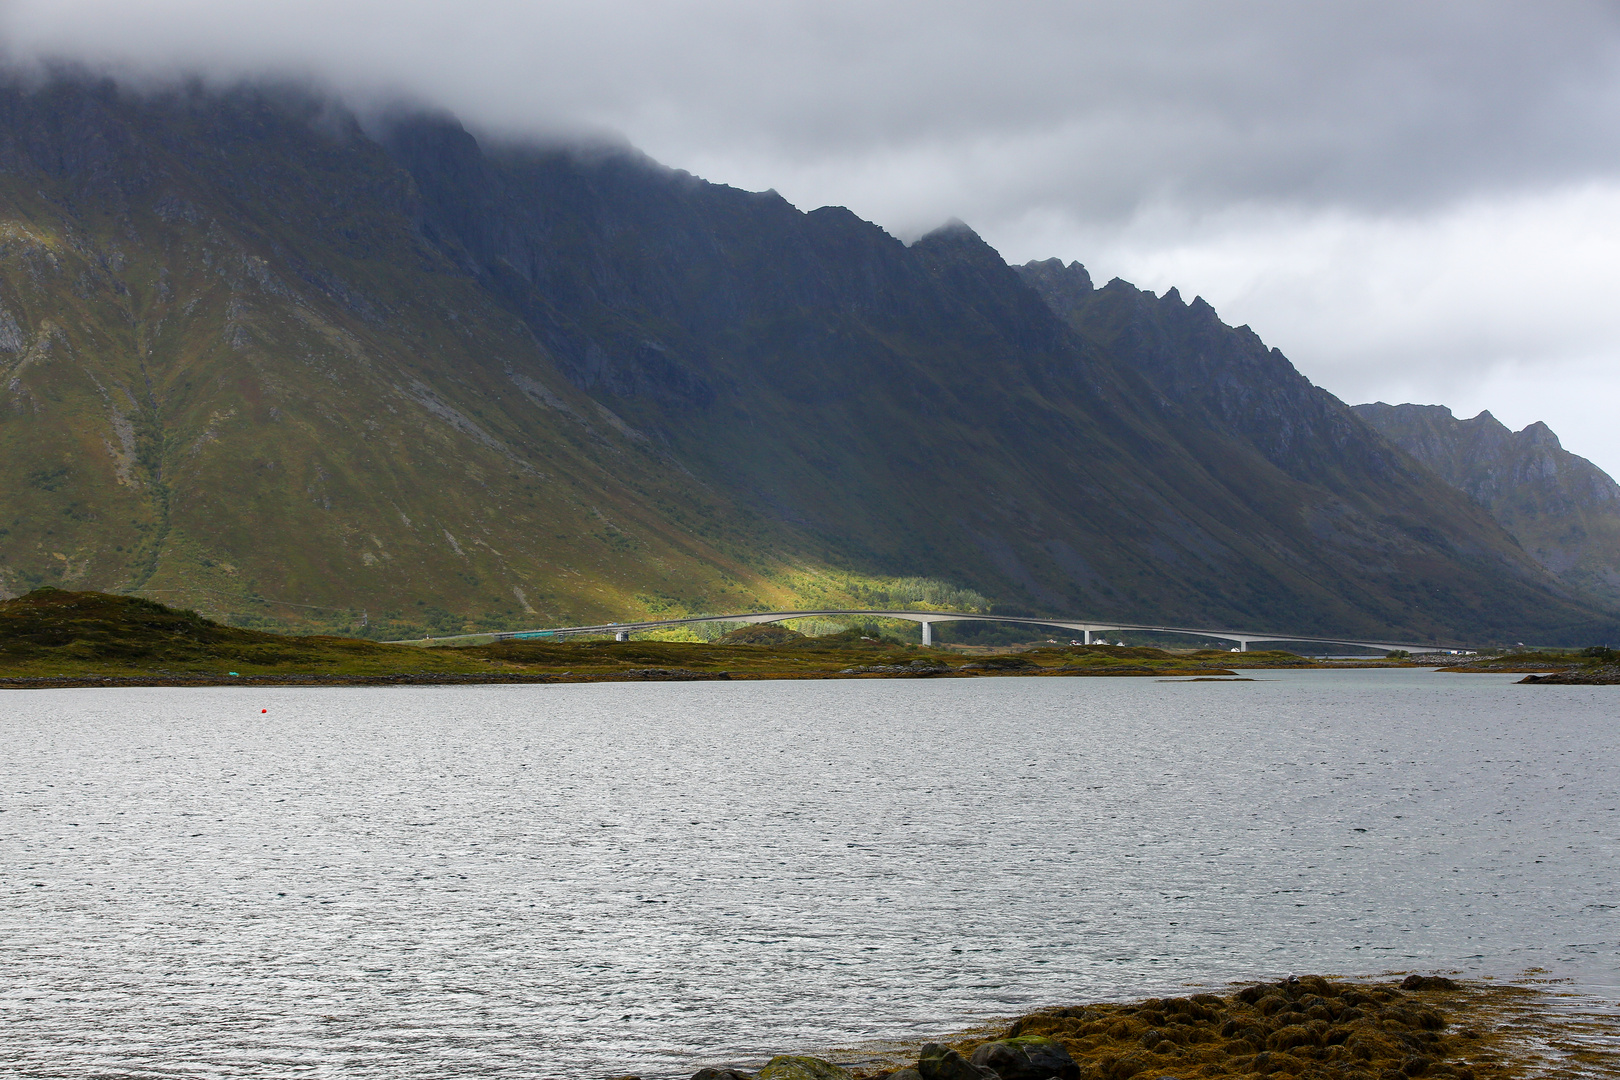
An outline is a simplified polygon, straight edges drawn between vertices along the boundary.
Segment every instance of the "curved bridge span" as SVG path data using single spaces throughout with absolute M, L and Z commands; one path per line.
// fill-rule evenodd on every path
M 773 623 L 802 618 L 821 617 L 836 618 L 859 617 L 898 619 L 920 623 L 924 645 L 932 643 L 931 627 L 934 623 L 964 621 L 1000 623 L 1061 629 L 1082 634 L 1085 644 L 1092 644 L 1094 634 L 1124 631 L 1176 634 L 1235 642 L 1240 650 L 1247 652 L 1251 643 L 1282 642 L 1336 645 L 1390 651 L 1397 649 L 1431 651 L 1440 645 L 1217 629 L 1163 626 L 1104 621 L 1005 616 L 957 612 L 853 609 L 825 609 L 792 611 L 754 612 L 645 621 L 467 635 L 435 639 L 441 641 L 475 637 L 514 640 L 563 637 L 586 634 L 614 634 L 618 640 L 627 640 L 631 632 L 710 623 Z

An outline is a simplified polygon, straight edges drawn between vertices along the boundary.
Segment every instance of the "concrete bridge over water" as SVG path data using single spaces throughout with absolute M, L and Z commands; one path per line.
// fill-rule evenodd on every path
M 1179 635 L 1233 642 L 1240 651 L 1248 651 L 1250 644 L 1282 642 L 1333 645 L 1381 650 L 1435 651 L 1443 647 L 1429 644 L 1217 629 L 1177 627 L 1090 620 L 1051 619 L 958 612 L 855 609 L 828 609 L 744 613 L 467 635 L 434 639 L 440 642 L 472 637 L 514 640 L 564 637 L 591 634 L 613 634 L 617 640 L 626 641 L 633 632 L 702 624 L 723 623 L 761 624 L 808 618 L 881 618 L 911 621 L 921 624 L 923 644 L 932 644 L 932 625 L 941 622 L 972 621 L 1062 629 L 1081 635 L 1085 644 L 1093 644 L 1093 635 L 1124 631 Z

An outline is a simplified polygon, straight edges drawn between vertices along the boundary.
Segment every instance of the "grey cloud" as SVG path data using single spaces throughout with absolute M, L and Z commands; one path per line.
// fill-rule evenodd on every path
M 776 0 L 89 0 L 3 0 L 0 39 L 14 61 L 65 57 L 131 77 L 295 78 L 330 86 L 364 112 L 402 100 L 450 110 L 484 133 L 529 139 L 615 132 L 665 163 L 743 187 L 776 189 L 803 207 L 839 202 L 905 237 L 959 216 L 1014 259 L 1060 255 L 1155 286 L 1205 294 L 1233 321 L 1248 321 L 1328 387 L 1357 398 L 1486 386 L 1505 401 L 1453 400 L 1459 411 L 1535 400 L 1558 432 L 1568 446 L 1615 466 L 1620 450 L 1608 411 L 1576 407 L 1616 398 L 1620 319 L 1608 317 L 1620 252 L 1620 5 L 1608 0 L 1365 0 L 1315 4 L 1296 0 Z M 1582 395 L 1535 395 L 1566 382 L 1581 382 Z
M 1003 203 L 1051 202 L 1089 218 L 1118 218 L 1154 200 L 1196 207 L 1255 200 L 1405 211 L 1485 192 L 1613 175 L 1620 167 L 1620 8 L 1596 1 L 1301 4 L 1290 0 L 1108 4 L 1028 0 L 1022 3 L 816 2 L 557 2 L 541 5 L 495 0 L 251 4 L 172 0 L 161 7 L 108 0 L 13 0 L 0 19 L 16 53 L 70 55 L 138 70 L 205 69 L 221 75 L 308 73 L 359 97 L 399 93 L 445 105 L 473 123 L 519 135 L 573 128 L 614 129 L 665 158 L 748 158 L 792 174 L 825 160 L 963 160 L 999 152 L 1028 154 L 1027 176 L 1009 161 Z

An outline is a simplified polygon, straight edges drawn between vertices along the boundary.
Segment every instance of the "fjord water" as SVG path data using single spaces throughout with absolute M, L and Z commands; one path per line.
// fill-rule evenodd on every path
M 1527 687 L 1505 677 L 1383 672 L 1257 672 L 1253 683 L 1177 683 L 1132 679 L 778 682 L 368 689 L 189 689 L 13 691 L 0 700 L 0 1062 L 29 1076 L 685 1076 L 701 1064 L 938 1033 L 1038 1006 L 1297 972 L 1364 974 L 1414 968 L 1511 977 L 1536 967 L 1608 996 L 1620 981 L 1619 691 L 1606 687 Z

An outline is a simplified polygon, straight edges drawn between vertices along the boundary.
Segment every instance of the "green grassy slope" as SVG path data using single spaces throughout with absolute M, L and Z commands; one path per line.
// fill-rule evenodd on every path
M 324 123 L 318 103 L 254 95 L 142 102 L 111 90 L 66 86 L 33 95 L 0 94 L 11 164 L 0 185 L 0 349 L 0 451 L 0 587 L 14 594 L 45 582 L 132 591 L 274 625 L 293 623 L 454 630 L 795 602 L 821 587 L 839 593 L 723 494 L 693 481 L 662 449 L 567 382 L 524 328 L 413 231 L 411 184 L 349 120 Z

